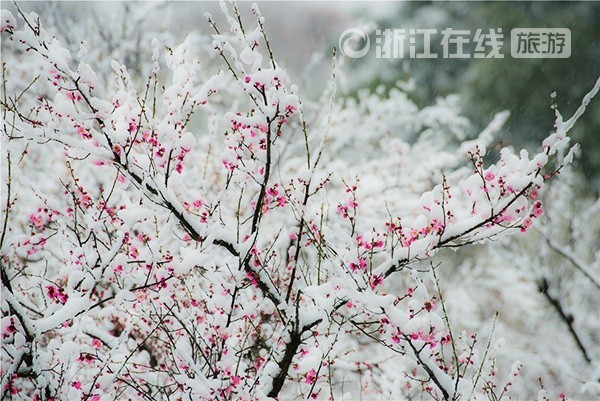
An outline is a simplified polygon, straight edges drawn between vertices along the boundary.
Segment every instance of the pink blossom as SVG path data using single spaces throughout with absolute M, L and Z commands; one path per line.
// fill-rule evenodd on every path
M 45 224 L 43 216 L 42 216 L 38 214 L 31 214 L 29 218 L 29 220 L 33 223 L 36 228 L 42 228 L 44 225 Z
M 242 380 L 240 376 L 235 375 L 231 377 L 231 383 L 235 386 L 237 387 L 241 382 Z
M 530 189 L 529 194 L 530 198 L 533 200 L 534 200 L 538 199 L 539 195 L 539 192 L 537 188 L 534 187 Z
M 400 228 L 394 223 L 392 222 L 386 222 L 385 225 L 387 229 L 388 232 L 390 233 L 394 232 Z
M 537 218 L 543 215 L 543 210 L 542 205 L 540 201 L 536 201 L 533 206 L 532 212 L 531 213 L 531 217 Z
M 56 303 L 65 304 L 68 299 L 68 295 L 64 292 L 62 288 L 59 288 L 54 285 L 47 285 L 46 288 L 46 292 L 49 298 L 55 302 Z
M 5 331 L 3 334 L 3 338 L 8 338 L 10 335 L 11 334 L 15 333 L 17 330 L 14 324 L 15 323 L 13 318 L 10 318 L 10 323 L 9 325 L 5 327 Z
M 93 355 L 88 353 L 81 353 L 77 361 L 82 362 L 86 364 L 91 364 L 97 358 Z
M 131 133 L 136 131 L 138 127 L 136 123 L 134 121 L 130 121 L 129 124 L 128 131 Z
M 311 384 L 315 383 L 317 378 L 317 374 L 315 370 L 313 369 L 311 369 L 306 375 L 305 383 L 310 384 Z
M 531 218 L 525 218 L 522 223 L 521 226 L 521 232 L 524 232 L 528 230 L 533 224 L 533 222 Z
M 377 286 L 383 282 L 383 277 L 382 277 L 378 275 L 372 275 L 369 281 L 371 289 L 373 289 L 374 290 Z
M 76 101 L 78 102 L 82 100 L 82 99 L 81 95 L 77 92 L 71 91 L 64 92 L 67 99 L 72 101 Z
M 439 221 L 437 219 L 433 219 L 431 223 L 431 228 L 435 231 L 442 231 L 443 227 L 443 224 Z

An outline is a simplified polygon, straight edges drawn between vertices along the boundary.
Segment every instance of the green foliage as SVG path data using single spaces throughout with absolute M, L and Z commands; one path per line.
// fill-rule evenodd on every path
M 382 85 L 389 89 L 399 80 L 413 79 L 416 84 L 411 97 L 420 106 L 430 104 L 437 97 L 458 93 L 463 97 L 463 113 L 473 121 L 473 134 L 485 127 L 495 113 L 510 109 L 511 116 L 498 136 L 499 141 L 516 148 L 535 145 L 551 131 L 554 120 L 552 104 L 557 103 L 564 115 L 571 115 L 580 103 L 581 96 L 592 88 L 600 73 L 600 3 L 586 2 L 500 2 L 454 3 L 411 2 L 400 5 L 396 14 L 377 22 L 380 29 L 436 28 L 439 33 L 446 28 L 471 30 L 471 38 L 477 29 L 501 28 L 504 35 L 503 58 L 479 59 L 441 59 L 440 34 L 432 45 L 432 51 L 440 55 L 437 59 L 383 59 L 355 60 L 351 68 L 376 70 L 378 74 L 369 83 L 372 88 Z M 510 56 L 510 33 L 513 28 L 570 28 L 572 37 L 570 59 L 515 59 Z M 571 133 L 574 140 L 582 145 L 580 163 L 592 190 L 600 191 L 600 108 L 596 99 Z M 552 100 L 551 93 L 556 91 L 556 97 Z
M 511 116 L 506 125 L 505 141 L 517 147 L 539 142 L 552 128 L 553 116 L 552 103 L 556 102 L 565 115 L 571 115 L 578 107 L 581 94 L 592 88 L 600 72 L 597 65 L 600 58 L 600 3 L 524 3 L 509 2 L 480 5 L 474 8 L 474 24 L 501 27 L 505 33 L 505 47 L 512 28 L 527 27 L 569 28 L 571 32 L 572 57 L 565 59 L 513 59 L 507 54 L 504 59 L 473 60 L 464 74 L 466 86 L 460 91 L 466 95 L 467 105 L 465 112 L 473 121 L 484 125 L 486 116 L 503 109 L 511 110 Z M 599 190 L 600 166 L 600 108 L 597 100 L 572 132 L 573 140 L 582 145 L 581 163 L 588 180 Z M 556 92 L 556 99 L 549 97 L 552 92 Z

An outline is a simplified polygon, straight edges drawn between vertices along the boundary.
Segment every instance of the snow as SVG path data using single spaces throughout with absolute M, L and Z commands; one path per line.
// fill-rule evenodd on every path
M 262 55 L 258 51 L 252 50 L 247 46 L 240 54 L 240 58 L 243 62 L 251 67 L 253 71 L 257 71 L 262 64 L 263 60 Z
M 12 29 L 16 27 L 16 21 L 14 17 L 10 11 L 3 9 L 0 12 L 0 32 L 3 32 L 8 29 Z
M 557 111 L 557 129 L 537 151 L 501 149 L 499 161 L 487 154 L 509 113 L 499 113 L 473 141 L 463 141 L 469 122 L 460 114 L 461 100 L 451 95 L 421 109 L 409 98 L 407 85 L 358 91 L 353 99 L 338 97 L 334 78 L 319 96 L 299 98 L 306 84 L 293 85 L 279 61 L 264 60 L 267 54 L 258 7 L 243 29 L 230 4 L 221 3 L 228 26 L 219 26 L 219 34 L 175 45 L 140 21 L 137 6 L 126 29 L 140 28 L 138 43 L 125 31 L 122 42 L 88 37 L 74 64 L 70 54 L 80 45 L 25 26 L 6 43 L 7 87 L 13 92 L 43 75 L 21 99 L 23 113 L 39 120 L 33 124 L 11 110 L 5 110 L 19 137 L 3 137 L 2 179 L 8 180 L 7 162 L 11 162 L 11 205 L 3 194 L 2 205 L 10 204 L 2 255 L 12 288 L 3 288 L 3 373 L 24 367 L 23 349 L 35 349 L 36 382 L 25 376 L 14 378 L 22 399 L 33 397 L 39 383 L 51 383 L 58 398 L 82 398 L 75 382 L 98 382 L 98 396 L 139 397 L 139 389 L 173 390 L 173 396 L 209 400 L 221 393 L 235 399 L 267 399 L 293 332 L 306 328 L 279 399 L 306 398 L 312 390 L 320 397 L 340 398 L 342 382 L 368 397 L 390 398 L 410 387 L 417 398 L 423 396 L 414 385 L 435 386 L 423 368 L 429 369 L 451 398 L 472 390 L 480 398 L 483 384 L 472 378 L 498 371 L 497 378 L 516 373 L 515 359 L 523 361 L 524 395 L 534 394 L 531 377 L 553 377 L 570 389 L 596 395 L 597 387 L 573 382 L 573 377 L 593 383 L 564 323 L 550 316 L 537 288 L 541 276 L 566 285 L 565 310 L 592 305 L 598 296 L 586 289 L 599 283 L 591 278 L 599 261 L 594 246 L 599 205 L 579 209 L 568 166 L 577 152 L 567 133 L 598 90 L 599 82 L 571 119 L 565 121 Z M 497 332 L 507 338 L 505 350 L 492 348 L 485 362 L 486 337 L 495 310 L 499 310 Z M 577 311 L 577 329 L 589 335 L 599 326 L 590 313 Z M 473 356 L 475 363 L 445 372 L 454 344 L 460 357 Z M 72 99 L 75 80 L 95 112 L 81 99 Z M 15 18 L 3 11 L 3 40 Z M 201 52 L 212 42 L 224 53 L 209 57 Z M 550 355 L 545 351 L 554 339 L 565 355 Z M 447 344 L 447 317 L 453 330 L 453 344 Z M 132 66 L 132 49 L 139 49 L 139 66 Z M 534 216 L 543 236 L 528 228 Z M 133 390 L 123 383 L 131 378 L 141 385 Z M 423 351 L 411 356 L 408 340 Z M 12 376 L 4 376 L 2 386 L 11 385 Z M 471 352 L 470 335 L 478 336 Z
M 41 334 L 53 329 L 65 322 L 74 318 L 81 313 L 86 311 L 91 306 L 91 302 L 87 296 L 78 296 L 72 295 L 62 307 L 49 316 L 35 322 L 35 329 L 37 333 Z

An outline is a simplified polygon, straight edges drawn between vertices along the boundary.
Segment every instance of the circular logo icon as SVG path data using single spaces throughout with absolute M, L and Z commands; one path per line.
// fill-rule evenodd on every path
M 349 28 L 342 33 L 339 39 L 339 47 L 342 53 L 347 56 L 353 58 L 360 58 L 367 54 L 370 46 L 370 40 L 367 34 L 360 29 L 356 28 Z

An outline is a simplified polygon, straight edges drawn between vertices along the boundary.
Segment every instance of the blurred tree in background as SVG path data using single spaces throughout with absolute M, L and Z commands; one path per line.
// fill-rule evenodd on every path
M 487 125 L 494 113 L 509 109 L 511 115 L 499 137 L 505 145 L 529 147 L 536 143 L 552 129 L 553 114 L 552 103 L 557 102 L 567 115 L 576 109 L 582 93 L 586 93 L 593 85 L 599 74 L 600 46 L 600 3 L 588 2 L 493 2 L 463 3 L 411 2 L 399 4 L 396 12 L 377 20 L 377 29 L 396 29 L 429 28 L 438 29 L 430 48 L 440 56 L 436 59 L 412 59 L 408 57 L 393 59 L 376 59 L 373 52 L 361 59 L 348 60 L 350 69 L 366 72 L 362 75 L 369 81 L 356 82 L 354 89 L 367 85 L 373 88 L 382 85 L 388 89 L 396 86 L 396 81 L 412 79 L 417 83 L 411 95 L 414 101 L 421 106 L 431 104 L 435 98 L 457 93 L 463 97 L 463 114 L 472 119 L 471 135 Z M 567 28 L 571 30 L 571 57 L 564 59 L 515 59 L 510 56 L 510 33 L 512 28 Z M 470 30 L 471 38 L 477 29 L 501 28 L 504 38 L 502 53 L 505 58 L 477 59 L 443 59 L 440 32 L 446 28 Z M 597 194 L 600 189 L 600 109 L 596 101 L 574 130 L 572 138 L 583 146 L 580 161 L 591 191 Z M 371 43 L 375 45 L 374 30 L 371 34 Z M 556 91 L 555 99 L 550 97 Z

